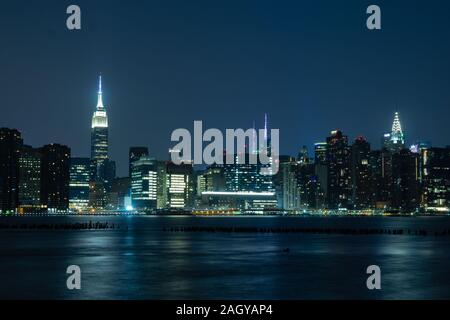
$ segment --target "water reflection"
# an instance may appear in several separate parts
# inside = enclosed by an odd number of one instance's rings
[[[100,217],[94,219],[121,224],[121,229],[111,230],[77,231],[73,230],[59,231],[0,230],[0,253],[2,260],[0,267],[0,298],[115,299],[345,299],[387,299],[450,298],[450,284],[448,271],[450,264],[449,237],[374,235],[362,236],[340,235],[256,233],[162,232],[164,228],[172,226],[221,226],[296,227],[415,228],[437,229],[450,227],[450,218],[425,219],[339,218],[289,218],[275,217],[253,218],[141,217],[125,218],[115,217]],[[82,268],[82,291],[70,291],[66,289],[66,267],[74,263]],[[382,291],[369,291],[366,287],[366,267],[372,264],[380,265],[382,273]],[[77,221],[85,218],[39,218]]]

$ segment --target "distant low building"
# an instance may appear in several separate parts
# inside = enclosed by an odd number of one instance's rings
[[[132,210],[131,195],[131,178],[127,177],[123,177],[121,178],[117,178],[113,180],[111,190],[108,194],[107,199],[107,208],[111,210]]]
[[[89,184],[89,208],[95,210],[102,210],[106,209],[107,199],[107,191],[104,182],[98,181],[91,181]]]
[[[275,192],[262,192],[240,191],[226,191],[220,192],[210,191],[202,192],[202,201],[207,208],[216,209],[234,209],[240,212],[245,213],[261,214],[272,211],[278,211],[277,205],[277,201]]]

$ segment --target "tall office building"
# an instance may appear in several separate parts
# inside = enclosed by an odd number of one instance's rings
[[[450,147],[445,148],[429,148],[421,150],[421,166],[422,188],[422,195],[421,204],[423,209],[428,212],[446,212],[450,211]]]
[[[328,177],[328,173],[327,156],[326,152],[327,148],[327,142],[319,142],[314,144],[314,149],[315,153],[314,156],[314,160],[315,174],[317,178],[317,182],[320,184],[321,192],[325,198],[327,197]]]
[[[82,211],[88,209],[89,201],[89,193],[90,171],[90,158],[71,158],[70,165],[69,203],[69,207],[71,210]]]
[[[70,148],[66,146],[58,144],[49,144],[51,145],[46,145],[40,149],[42,155],[41,174],[41,203],[47,208],[48,212],[61,212],[66,211],[69,207],[69,195],[70,173]]]
[[[256,164],[251,164],[249,159],[250,155],[248,153],[244,155],[245,159],[241,164],[239,161],[239,155],[234,155],[234,164],[224,164],[223,169],[226,190],[231,192],[242,191],[263,192],[270,191],[274,191],[273,179],[273,175],[265,175],[260,172],[266,165],[261,164],[259,159]]]
[[[21,134],[18,130],[5,128],[0,128],[0,213],[12,213],[17,209],[19,202],[19,162],[20,148],[22,147],[23,141],[21,137]]]
[[[191,207],[193,203],[194,189],[193,172],[193,168],[192,164],[188,164],[186,163],[177,165],[176,165],[171,162],[167,163],[166,171],[167,204],[169,208],[187,208]]]
[[[206,183],[206,179],[205,172],[195,172],[196,174],[196,195],[197,197],[201,197],[203,192],[207,191]]]
[[[316,168],[314,163],[298,163],[296,174],[297,185],[299,190],[300,205],[302,209],[319,209],[324,207],[324,194],[323,189],[318,177],[315,172]]]
[[[417,153],[413,153],[407,149],[404,149],[392,155],[392,163],[391,206],[392,209],[407,213],[414,212],[418,207],[420,203],[419,198],[419,157]]]
[[[370,201],[373,207],[377,209],[385,209],[388,204],[388,189],[386,183],[386,171],[384,165],[385,164],[384,157],[386,156],[385,151],[378,150],[374,150],[369,152],[369,161],[370,183]]]
[[[299,164],[294,157],[283,155],[279,156],[279,170],[277,174],[273,177],[274,184],[277,201],[277,207],[281,209],[288,210],[296,210],[300,208],[299,196],[297,180],[297,168]]]
[[[131,179],[132,169],[132,163],[138,160],[143,156],[149,156],[149,152],[147,147],[130,147],[129,152],[129,176]]]
[[[168,207],[168,199],[167,178],[167,162],[165,161],[157,161],[157,209],[163,209]]]
[[[20,151],[19,162],[19,206],[18,213],[35,213],[40,212],[42,208],[41,203],[41,155],[40,151],[29,146],[23,146]]]
[[[110,192],[111,190],[112,185],[113,181],[116,177],[116,165],[115,161],[112,161],[108,159],[103,162],[103,165],[99,167],[99,176],[102,178],[99,181],[103,183],[107,192]]]
[[[100,75],[99,80],[98,97],[96,109],[93,114],[91,126],[91,180],[96,181],[101,181],[110,180],[111,177],[107,176],[110,168],[105,168],[108,164],[108,119],[106,109],[103,104],[102,93],[102,79]]]
[[[362,137],[358,137],[354,142],[351,148],[351,174],[352,192],[351,201],[353,209],[365,209],[372,206],[371,191],[371,180],[369,159],[370,155],[370,144]]]
[[[158,170],[156,160],[147,156],[141,156],[139,159],[134,161],[132,165],[131,188],[131,193],[132,205],[134,209],[143,210],[152,210],[157,208],[157,186],[158,178],[157,180]]]
[[[341,131],[337,130],[331,132],[331,136],[327,137],[327,149],[326,153],[327,169],[327,181],[328,185],[327,190],[327,204],[330,209],[348,208],[351,195],[350,157],[350,148],[348,145],[348,138]]]

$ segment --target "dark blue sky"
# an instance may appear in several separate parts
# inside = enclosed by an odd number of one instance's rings
[[[394,111],[399,110],[408,142],[419,139],[432,141],[436,146],[450,144],[449,126],[450,108],[450,3],[446,1],[372,1],[350,0],[280,1],[248,0],[145,1],[131,0],[59,1],[33,0],[2,3],[0,9],[0,125],[21,129],[26,143],[39,146],[53,141],[69,145],[74,156],[90,156],[90,121],[96,102],[97,75],[101,71],[104,82],[104,100],[109,112],[111,157],[118,162],[119,174],[126,175],[128,146],[147,145],[152,155],[166,159],[172,130],[182,127],[191,128],[194,120],[203,120],[206,127],[229,128],[250,128],[253,121],[262,126],[264,112],[268,112],[271,126],[280,129],[281,149],[283,153],[297,154],[301,145],[323,140],[330,130],[340,128],[352,138],[358,135],[365,135],[375,148],[379,147],[381,134],[390,129]],[[66,6],[77,3],[82,9],[82,30],[74,32],[66,29]],[[382,31],[366,30],[366,7],[376,3],[382,8]]]

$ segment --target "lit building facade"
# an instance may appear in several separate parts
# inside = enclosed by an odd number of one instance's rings
[[[89,203],[89,193],[90,171],[90,158],[71,158],[70,169],[70,178],[69,207],[70,209],[76,211],[84,211],[88,209]]]
[[[240,163],[239,155],[234,155],[234,164],[224,164],[223,167],[225,185],[226,191],[235,191],[270,192],[274,191],[273,179],[273,175],[265,175],[260,172],[266,165],[261,164],[259,160],[254,164],[250,163],[250,156],[248,153],[242,156],[245,160]]]
[[[19,162],[19,204],[18,213],[37,213],[42,211],[41,198],[41,155],[40,151],[29,146],[23,146],[20,151]]]
[[[13,213],[17,209],[19,202],[19,159],[20,149],[22,146],[23,142],[21,134],[18,130],[5,128],[0,128],[0,213]]]
[[[407,213],[415,212],[418,208],[420,203],[419,192],[419,156],[417,153],[413,153],[407,149],[404,149],[399,152],[392,155],[392,175],[391,192],[390,196],[392,200],[390,205],[391,209]]]
[[[164,209],[168,207],[168,199],[167,178],[167,161],[157,161],[157,209]]]
[[[279,169],[278,173],[274,177],[274,182],[277,198],[277,202],[278,208],[286,210],[298,210],[300,207],[300,199],[298,183],[297,178],[297,174],[299,163],[293,157],[289,156],[279,156]]]
[[[106,209],[107,203],[107,198],[108,194],[107,189],[104,182],[100,181],[91,181],[89,184],[89,208],[92,210],[102,210]]]
[[[315,164],[306,162],[299,162],[296,168],[296,178],[299,195],[300,205],[300,209],[320,209],[324,207],[325,195],[323,191],[322,185],[317,174],[315,172],[316,169]]]
[[[41,204],[47,208],[48,213],[67,212],[69,205],[70,164],[70,156],[71,152],[69,147],[58,144],[44,145],[40,150],[42,155],[41,176]]]
[[[349,202],[351,195],[350,157],[350,148],[348,145],[348,138],[341,131],[337,130],[331,132],[331,136],[327,138],[326,160],[327,164],[327,206],[331,209],[345,209],[349,207]]]
[[[270,212],[277,209],[277,201],[275,192],[262,192],[240,191],[206,191],[202,193],[202,201],[208,208],[218,210],[234,210],[241,213],[252,214],[262,214],[266,212]]]
[[[371,175],[369,159],[370,155],[370,144],[362,137],[358,137],[354,142],[351,148],[351,178],[352,188],[351,203],[353,209],[364,209],[372,207],[371,186]]]
[[[320,184],[321,192],[325,198],[327,197],[328,177],[327,153],[327,142],[319,142],[314,144],[314,162],[315,174],[317,178],[317,182]]]
[[[157,177],[158,173],[156,160],[147,156],[142,156],[137,160],[132,163],[131,190],[132,208],[139,210],[152,210],[157,208],[157,184],[158,180]]]
[[[102,79],[100,75],[99,80],[98,96],[97,105],[92,117],[91,128],[91,180],[96,181],[103,181],[108,180],[111,178],[106,176],[108,172],[108,168],[104,168],[108,165],[108,119],[106,109],[103,104],[102,91]]]
[[[445,148],[430,148],[421,150],[421,176],[422,192],[421,207],[427,212],[450,212],[450,147]]]
[[[167,165],[166,179],[167,197],[167,207],[173,209],[189,208],[192,207],[194,194],[193,168],[192,164],[185,163],[178,165],[168,162]]]

